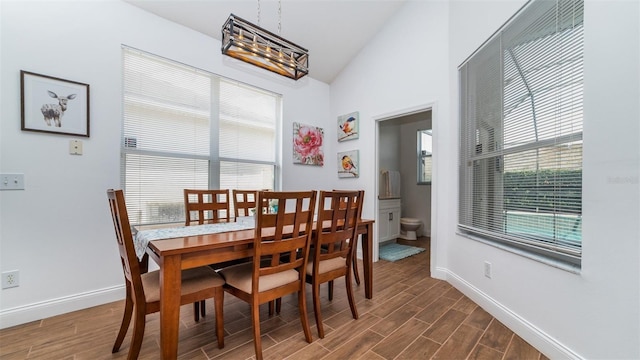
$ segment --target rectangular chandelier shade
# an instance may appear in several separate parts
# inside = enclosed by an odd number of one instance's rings
[[[231,14],[222,27],[222,54],[227,55],[289,78],[297,80],[308,74],[308,50],[301,47],[273,33],[243,19]]]

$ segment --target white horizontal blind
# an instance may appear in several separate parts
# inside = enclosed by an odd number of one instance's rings
[[[519,248],[576,265],[580,265],[582,232],[582,167],[583,67],[583,2],[579,0],[538,1],[530,3],[491,39],[460,67],[461,99],[461,138],[459,228],[466,233]]]
[[[220,173],[220,188],[251,190],[273,190],[275,182],[277,132],[277,122],[280,105],[280,97],[270,93],[227,80],[220,80],[220,127],[219,131]],[[230,212],[234,212],[232,203]]]
[[[134,224],[148,224],[184,221],[183,189],[208,189],[212,185],[217,188],[274,188],[276,161],[276,138],[280,101],[279,96],[220,78],[213,74],[133,49],[123,47],[124,114],[122,150],[122,181],[125,191],[130,220]]]

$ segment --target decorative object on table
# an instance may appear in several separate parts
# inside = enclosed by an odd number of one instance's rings
[[[412,256],[420,253],[427,249],[411,246],[399,244],[394,242],[388,242],[382,244],[379,248],[379,258],[385,260],[393,262],[398,260]]]
[[[21,70],[21,129],[27,131],[44,132],[89,137],[89,85],[82,83],[34,73]]]
[[[293,163],[324,166],[324,156],[322,148],[324,133],[322,128],[295,122],[293,124]]]
[[[359,112],[355,112],[344,115],[338,117],[338,140],[339,142],[356,139],[359,137]]]
[[[340,152],[337,154],[338,170],[338,178],[355,178],[359,177],[359,150],[350,150],[352,151]]]
[[[226,55],[292,79],[297,80],[308,74],[308,50],[281,37],[281,1],[278,2],[278,35],[260,27],[260,4],[258,0],[257,26],[235,15],[231,14],[222,27],[222,54]]]

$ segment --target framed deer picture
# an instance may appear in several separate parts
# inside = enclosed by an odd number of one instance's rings
[[[82,83],[34,73],[26,71],[21,71],[21,130],[30,131],[89,137],[90,133],[89,108],[89,85]]]

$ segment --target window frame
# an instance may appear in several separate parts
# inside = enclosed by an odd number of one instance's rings
[[[433,138],[432,129],[423,129],[417,131],[417,157],[418,161],[417,166],[417,185],[432,185],[433,153],[433,148],[432,144]],[[430,151],[425,155],[423,148],[422,134],[426,134],[431,137],[431,146]],[[425,159],[429,159],[431,164],[430,166],[431,172],[430,170],[428,181],[423,177],[425,164]]]
[[[582,258],[582,100],[584,75],[582,71],[583,53],[584,4],[582,0],[561,0],[556,3],[530,1],[477,50],[459,66],[460,145],[458,218],[457,229],[458,234],[560,267],[576,271],[580,269]],[[578,75],[579,83],[547,77],[544,85],[550,84],[556,93],[575,91],[579,99],[579,129],[538,137],[536,118],[538,113],[534,103],[534,90],[530,90],[523,71],[515,65],[531,98],[531,114],[535,131],[535,140],[523,141],[527,133],[521,124],[512,129],[513,124],[504,122],[512,109],[507,110],[508,99],[512,101],[516,90],[506,89],[514,84],[505,80],[509,55],[516,63],[513,47],[545,42],[554,37],[561,39],[570,39],[570,45],[579,44],[579,55],[568,60],[577,63],[568,76]],[[521,233],[511,232],[507,227],[506,179],[505,160],[510,155],[511,175],[523,171],[513,170],[513,158],[528,151],[535,151],[535,158],[538,163],[542,151],[552,152],[554,148],[563,153],[555,168],[547,171],[555,172],[553,177],[561,183],[564,166],[579,166],[579,172],[571,173],[573,183],[580,183],[578,194],[570,198],[570,206],[576,206],[577,216],[575,223],[580,225],[579,241],[567,240],[556,233],[556,217],[561,216],[566,209],[558,204],[567,193],[562,186],[553,185],[554,203],[550,213],[553,220],[552,242],[543,231],[545,220],[539,217],[544,215],[538,208],[533,212],[517,214],[524,217],[527,224],[539,223],[538,228]],[[556,20],[555,32],[545,32],[536,27],[537,32],[526,33],[529,24],[548,15],[551,7],[557,14],[564,10],[578,20],[568,25],[567,19],[559,16]],[[568,57],[553,58],[555,48],[548,46],[543,54],[550,58],[548,66],[562,68]],[[566,114],[575,116],[573,107],[570,111],[560,112],[554,120],[561,126],[576,120],[566,120]],[[559,108],[576,100],[559,96]],[[517,37],[526,34],[525,40],[509,47],[509,42]],[[544,187],[537,182],[530,188],[539,193]],[[536,178],[545,169],[536,167]],[[495,82],[492,71],[498,74],[499,84]],[[579,144],[579,149],[569,150],[572,144]],[[529,76],[539,70],[528,68]],[[520,143],[511,141],[514,136],[519,136]],[[565,35],[577,29],[575,34]],[[541,52],[532,52],[540,57]]]
[[[174,188],[199,188],[220,189],[223,166],[239,169],[251,170],[252,165],[256,165],[255,169],[263,168],[271,172],[269,186],[263,182],[260,188],[274,190],[280,185],[281,168],[280,164],[282,113],[282,95],[234,80],[165,58],[123,45],[122,49],[123,69],[123,117],[121,139],[121,186],[126,195],[129,187],[142,185],[133,185],[127,182],[127,173],[133,166],[126,161],[134,157],[155,156],[160,163],[179,163],[193,161],[194,166],[199,163],[200,175],[206,169],[206,181],[188,181],[183,183],[178,179],[171,179],[183,185],[172,184],[171,193],[163,203],[175,207],[184,206],[182,190],[178,192]],[[127,116],[135,116],[127,113],[127,96],[132,96],[127,91],[127,71],[125,60],[128,52],[137,56],[144,57],[179,68],[184,68],[210,79],[209,110],[205,115],[208,119],[208,149],[194,153],[153,148],[153,150],[141,148],[139,138],[127,136]],[[242,151],[235,152],[236,156],[221,156],[220,124],[224,115],[228,119],[234,119],[221,113],[223,97],[220,82],[225,82],[236,88],[244,88],[260,97],[260,92],[273,99],[273,130],[266,129],[272,133],[273,145],[273,161],[262,159],[258,160]],[[158,215],[151,217],[151,209],[142,201],[149,198],[143,195],[127,196],[128,206],[139,210],[130,212],[132,225],[148,225],[184,222],[184,209],[164,209],[173,215],[163,217]],[[236,178],[235,186],[229,188],[243,189]],[[156,101],[150,95],[146,100],[150,103]],[[182,105],[174,103],[170,105],[178,108]],[[245,124],[252,119],[245,116]],[[227,179],[235,176],[229,172]],[[141,83],[145,80],[135,79]],[[165,170],[159,169],[160,174]],[[155,199],[151,193],[151,200]],[[206,165],[201,164],[206,160]],[[188,138],[183,139],[188,142]]]

